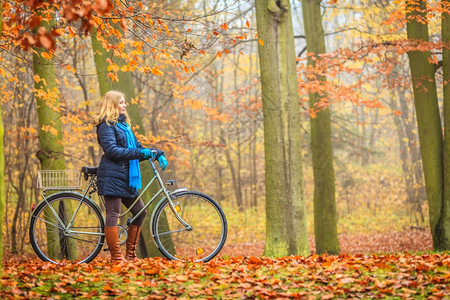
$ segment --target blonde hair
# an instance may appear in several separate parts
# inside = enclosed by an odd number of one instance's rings
[[[109,125],[117,123],[120,114],[119,109],[119,105],[121,97],[125,98],[125,95],[123,93],[116,91],[109,91],[101,99],[99,104],[97,113],[93,116],[93,124],[98,125],[104,121]],[[126,117],[126,122],[131,126],[130,121],[126,112],[125,113]]]

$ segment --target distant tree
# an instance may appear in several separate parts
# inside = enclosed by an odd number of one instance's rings
[[[316,116],[310,116],[312,165],[314,174],[314,227],[316,250],[319,253],[339,254],[339,242],[337,236],[337,218],[335,194],[335,181],[333,161],[333,154],[331,138],[330,112],[328,106],[319,111]],[[322,25],[321,0],[303,0],[302,5],[306,42],[308,54],[308,65],[314,69],[315,61],[320,58],[320,54],[326,53],[325,44],[325,38]],[[309,94],[309,104],[311,109],[316,109],[316,105],[321,103],[322,99],[326,97],[326,91]],[[308,73],[308,80],[326,82],[326,76],[319,73],[313,74]]]
[[[276,257],[299,254],[304,255],[309,254],[302,166],[302,143],[300,123],[300,108],[298,92],[296,65],[296,57],[292,24],[290,4],[288,0],[277,1],[273,0],[255,0],[257,26],[259,41],[259,55],[261,78],[264,126],[265,166],[266,190],[266,239],[264,255]]]

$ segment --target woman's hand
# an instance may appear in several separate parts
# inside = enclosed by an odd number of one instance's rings
[[[168,162],[166,158],[165,158],[164,154],[163,154],[159,156],[158,161],[162,170],[165,170],[166,166],[167,168]]]
[[[149,149],[143,148],[140,150],[142,157],[143,155],[143,159],[146,160],[151,159],[153,156],[153,154],[151,150]]]

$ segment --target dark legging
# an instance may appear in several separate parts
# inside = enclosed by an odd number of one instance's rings
[[[121,211],[121,202],[128,208],[132,205],[136,198],[131,198],[108,196],[104,196],[106,209],[106,227],[113,227],[117,226],[118,222],[119,215]],[[138,201],[130,211],[134,217],[144,206],[142,199],[139,199]],[[141,226],[147,213],[146,210],[140,214],[138,218],[131,223],[132,224],[137,226]]]

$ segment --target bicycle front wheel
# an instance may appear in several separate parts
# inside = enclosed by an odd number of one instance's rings
[[[47,261],[58,264],[64,261],[71,261],[81,263],[87,263],[93,260],[98,254],[102,247],[104,239],[104,221],[100,211],[91,201],[85,198],[82,202],[82,196],[74,193],[64,193],[51,196],[45,201],[40,203],[35,209],[32,214],[29,232],[31,244],[35,252],[43,261]]]
[[[227,234],[227,221],[225,215],[219,205],[213,199],[206,195],[198,192],[190,191],[174,194],[172,200],[181,218],[191,227],[187,228],[180,223],[171,209],[167,199],[158,206],[156,210],[151,229],[156,243],[161,253],[169,259],[178,260],[201,261],[205,262],[210,260],[216,256],[222,248],[226,240]]]

